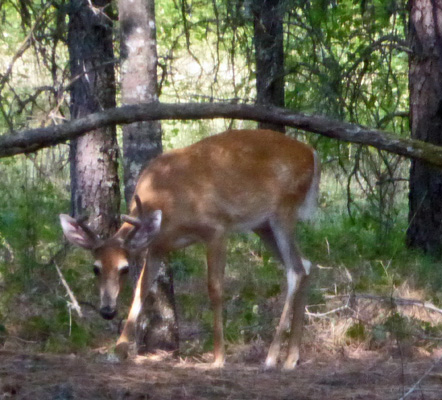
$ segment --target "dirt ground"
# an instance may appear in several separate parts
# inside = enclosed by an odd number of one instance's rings
[[[124,362],[120,362],[106,354],[96,354],[88,356],[56,355],[0,351],[0,399],[58,400],[87,399],[143,400],[148,399],[166,400],[211,399],[285,399],[290,400],[317,399],[399,399],[414,388],[405,398],[410,399],[442,400],[442,348],[429,356],[415,357],[411,359],[395,358],[377,352],[355,351],[351,354],[329,357],[306,354],[303,361],[294,372],[263,371],[259,363],[242,363],[228,362],[224,369],[211,369],[209,363],[172,359],[170,355],[143,357],[139,356]]]

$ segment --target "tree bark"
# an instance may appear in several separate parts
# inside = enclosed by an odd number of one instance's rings
[[[136,332],[136,340],[137,352],[141,354],[154,352],[159,349],[169,351],[175,351],[179,349],[179,333],[175,303],[172,269],[163,263],[156,278],[145,299],[142,306],[142,310],[138,318]]]
[[[155,5],[154,0],[118,0],[121,35],[121,76],[122,102],[126,105],[144,103],[158,103],[157,62],[155,15]],[[141,169],[153,158],[162,152],[161,125],[159,121],[140,121],[123,127],[124,177],[126,202],[130,201]]]
[[[285,102],[284,95],[284,61],[283,38],[283,28],[284,0],[253,0],[254,29],[254,36],[256,67],[257,104],[262,105],[271,105],[279,107],[284,107]],[[285,132],[285,126],[266,122],[260,122],[259,127],[263,129],[270,129]]]
[[[27,130],[0,136],[0,158],[8,157],[14,155],[34,152],[40,149],[62,143],[81,136],[88,132],[103,126],[149,120],[189,120],[221,118],[251,120],[261,122],[269,122],[288,126],[315,133],[338,140],[371,146],[383,150],[410,158],[422,160],[437,167],[442,167],[442,147],[414,139],[401,138],[395,134],[345,122],[338,121],[327,117],[295,113],[287,109],[272,107],[267,107],[246,105],[206,103],[168,104],[157,103],[155,104],[125,106],[96,113],[64,124],[42,128]]]
[[[157,61],[155,15],[155,0],[118,0],[121,36],[121,74],[122,102],[126,105],[142,103],[158,103]],[[166,276],[166,268],[162,266],[143,304],[136,326],[136,344],[138,353],[151,352],[157,350],[177,350],[179,346],[178,328],[173,291],[172,270]],[[141,170],[149,161],[162,152],[161,125],[159,121],[141,121],[123,126],[124,178],[126,203],[130,202]],[[137,279],[140,272],[140,266],[144,264],[140,259],[134,260],[130,270],[133,278]]]
[[[410,116],[411,128],[411,137],[436,145],[442,145],[442,0],[416,0],[411,3],[409,33],[412,52],[409,59]],[[411,165],[410,176],[409,209],[409,227],[407,233],[407,242],[411,247],[415,247],[438,256],[442,255],[442,171],[420,160],[413,160]]]
[[[114,58],[112,42],[112,21],[105,13],[111,5],[111,0],[70,0],[68,42],[71,74],[73,82],[71,86],[71,118],[77,119],[96,112],[115,107],[115,95]],[[120,200],[117,160],[118,153],[114,126],[108,125],[72,141],[70,149],[72,215],[77,216],[87,213],[90,217],[90,225],[94,231],[101,235],[109,235],[118,229],[119,204]]]

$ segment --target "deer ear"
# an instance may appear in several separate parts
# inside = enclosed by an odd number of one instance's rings
[[[160,231],[162,218],[162,214],[161,210],[157,210],[150,213],[147,217],[143,218],[142,225],[138,228],[136,232],[126,244],[126,247],[131,251],[140,251],[146,249],[152,240],[157,236]]]
[[[64,233],[67,239],[73,244],[80,247],[90,250],[94,248],[96,243],[90,235],[86,233],[79,223],[73,218],[68,215],[64,214],[59,214],[60,222]]]

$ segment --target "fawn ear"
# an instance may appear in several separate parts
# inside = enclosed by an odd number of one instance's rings
[[[76,220],[68,215],[64,214],[59,214],[60,221],[64,234],[68,240],[68,241],[77,246],[90,250],[96,247],[97,242],[90,233],[85,230],[80,223]]]
[[[162,214],[161,210],[157,210],[152,212],[148,215],[144,217],[141,221],[137,222],[136,221],[136,225],[132,222],[135,225],[132,231],[128,235],[128,237],[125,243],[126,248],[131,251],[138,251],[145,250],[153,239],[157,236],[160,231],[162,218]],[[127,222],[131,223],[131,219],[124,218]]]

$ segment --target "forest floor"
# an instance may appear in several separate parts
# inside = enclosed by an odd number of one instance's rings
[[[259,306],[259,335],[247,330],[252,339],[247,340],[245,334],[227,341],[227,361],[224,369],[213,369],[210,364],[211,354],[205,352],[211,330],[201,324],[204,316],[200,309],[210,309],[206,297],[199,303],[185,303],[200,312],[186,313],[183,301],[177,304],[180,321],[180,347],[184,358],[175,357],[165,352],[149,356],[133,356],[121,363],[112,352],[118,332],[119,322],[115,320],[91,326],[95,332],[89,347],[81,347],[72,354],[55,354],[50,351],[72,351],[61,342],[54,348],[46,347],[49,331],[36,332],[39,325],[27,323],[38,315],[37,323],[45,314],[44,307],[22,296],[14,309],[21,310],[7,327],[7,334],[0,343],[0,400],[218,400],[304,400],[308,399],[329,400],[371,399],[376,400],[442,400],[442,348],[439,329],[442,324],[442,312],[424,307],[423,296],[405,287],[393,294],[398,298],[423,300],[417,302],[392,304],[380,296],[355,296],[351,314],[348,310],[333,314],[333,318],[318,318],[311,315],[314,307],[310,307],[305,326],[300,365],[292,372],[263,371],[262,366],[273,332],[272,321],[278,318],[282,305],[279,297],[268,299]],[[327,308],[318,308],[320,312],[330,310],[341,310],[348,300],[344,295],[327,298]],[[202,279],[181,288],[181,293],[204,293]],[[244,308],[244,303],[237,304],[237,297],[230,296],[228,322],[235,311]],[[84,325],[97,320],[96,311],[84,306]],[[360,321],[365,321],[368,331],[352,329],[361,326]],[[233,283],[229,283],[232,292],[243,293]],[[47,317],[48,325],[57,319]],[[184,318],[188,314],[199,318]],[[240,327],[248,321],[242,320]]]
[[[87,399],[143,400],[148,399],[164,400],[205,399],[288,399],[292,400],[313,399],[383,399],[413,399],[442,400],[442,349],[436,350],[431,355],[407,357],[395,357],[379,351],[364,351],[355,349],[351,353],[330,355],[304,354],[304,360],[293,372],[263,371],[260,363],[228,361],[224,369],[213,369],[203,360],[179,360],[165,354],[147,357],[137,356],[121,363],[105,353],[97,353],[86,355],[56,355],[0,350],[0,399],[60,400]]]

